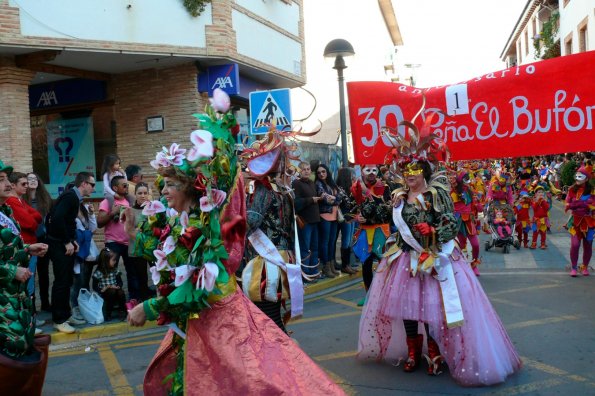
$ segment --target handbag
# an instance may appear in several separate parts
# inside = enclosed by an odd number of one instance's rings
[[[305,221],[301,216],[296,214],[295,216],[297,225],[299,229],[304,229],[307,223]]]
[[[338,207],[337,215],[337,219],[338,223],[343,223],[345,220],[345,218],[340,207]]]
[[[85,288],[81,288],[79,292],[78,299],[79,309],[82,315],[87,322],[91,324],[100,324],[104,322],[103,309],[103,304],[104,300],[99,294],[95,292],[91,292]]]

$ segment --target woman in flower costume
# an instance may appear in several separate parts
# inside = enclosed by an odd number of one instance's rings
[[[13,169],[0,161],[0,395],[41,395],[48,358],[47,352],[50,341],[49,335],[35,337],[35,319],[32,301],[27,292],[27,281],[33,276],[28,267],[30,255],[43,256],[47,253],[47,245],[42,243],[27,245],[22,241],[20,225],[12,216],[12,210],[6,203],[11,190],[8,178]]]
[[[220,90],[215,90],[212,108],[207,106],[207,114],[196,115],[202,128],[191,133],[193,147],[189,152],[175,144],[159,153],[152,163],[164,180],[163,195],[168,208],[160,201],[149,202],[142,211],[147,217],[136,236],[137,252],[157,264],[150,271],[158,290],[158,297],[150,299],[129,311],[129,324],[140,327],[148,319],[171,327],[147,370],[144,383],[145,395],[184,394],[193,395],[312,394],[344,394],[309,357],[263,313],[248,300],[236,284],[235,273],[243,255],[246,230],[245,186],[235,156],[235,140],[231,130],[237,130],[237,124],[229,110],[229,98]],[[134,229],[130,211],[125,211],[126,229],[133,235]]]
[[[571,215],[567,223],[567,227],[571,236],[570,254],[571,268],[570,276],[576,277],[579,270],[585,276],[589,275],[588,269],[592,253],[592,246],[595,233],[595,194],[592,186],[589,182],[592,177],[591,173],[586,167],[582,166],[577,171],[575,175],[575,184],[569,188],[566,200],[566,212],[570,211]],[[582,264],[578,267],[579,250],[582,243],[583,255]]]
[[[440,139],[423,130],[421,137],[412,123],[407,123],[409,130],[405,141],[398,133],[391,134],[398,152],[394,157],[405,180],[406,187],[393,193],[393,219],[398,231],[388,239],[386,252],[376,272],[360,322],[358,358],[403,363],[404,372],[413,372],[420,366],[425,332],[427,341],[427,374],[439,375],[441,363],[446,362],[453,378],[460,384],[466,386],[492,385],[504,381],[506,377],[520,369],[521,362],[502,324],[467,261],[454,242],[458,230],[446,176],[441,172],[433,173],[432,168],[445,151],[445,145]]]

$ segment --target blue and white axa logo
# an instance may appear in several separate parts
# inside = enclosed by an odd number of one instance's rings
[[[51,90],[52,91],[45,91],[41,94],[39,99],[37,103],[37,107],[43,107],[47,106],[56,105],[58,104],[58,100],[55,91]]]
[[[226,76],[222,77],[218,77],[215,82],[211,88],[213,90],[216,88],[224,89],[230,87],[228,88],[233,88],[233,82],[230,76]]]

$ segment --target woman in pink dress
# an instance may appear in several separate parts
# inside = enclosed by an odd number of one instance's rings
[[[153,201],[144,206],[143,213],[148,218],[135,230],[132,211],[127,209],[124,215],[127,231],[136,238],[137,253],[157,264],[150,270],[160,295],[130,309],[128,321],[132,326],[142,326],[148,318],[171,327],[146,372],[143,391],[147,395],[183,394],[188,395],[344,395],[343,391],[278,327],[243,294],[236,284],[235,273],[243,255],[246,231],[246,210],[244,186],[235,153],[235,138],[232,132],[237,124],[228,110],[230,101],[227,97],[227,106],[209,110],[209,114],[198,116],[201,129],[191,133],[193,148],[187,152],[175,143],[170,148],[160,152],[152,163],[161,177],[164,202]],[[223,93],[216,90],[215,97]]]
[[[443,362],[447,364],[452,377],[462,386],[477,386],[497,384],[504,381],[506,377],[520,369],[521,361],[499,318],[466,259],[454,243],[458,229],[449,193],[448,180],[442,173],[432,173],[431,162],[439,154],[433,147],[444,147],[433,135],[420,138],[418,147],[403,144],[393,152],[400,172],[404,178],[406,187],[393,193],[393,219],[398,231],[388,239],[384,257],[377,269],[360,322],[358,358],[403,363],[403,370],[410,373],[421,366],[425,339],[427,343],[425,358],[428,364],[427,374],[439,375]]]

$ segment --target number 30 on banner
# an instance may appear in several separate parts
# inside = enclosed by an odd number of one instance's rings
[[[361,135],[361,141],[364,146],[369,147],[375,146],[378,140],[380,133],[380,129],[387,126],[387,121],[394,121],[389,125],[395,127],[404,119],[401,107],[397,105],[386,105],[381,107],[378,114],[378,118],[374,118],[376,107],[358,108],[358,118],[365,114],[365,117],[362,122],[362,126],[368,125],[371,130],[371,136]],[[382,135],[382,142],[388,147],[394,147],[390,140],[386,135]],[[399,127],[399,133],[404,134],[404,127]]]

